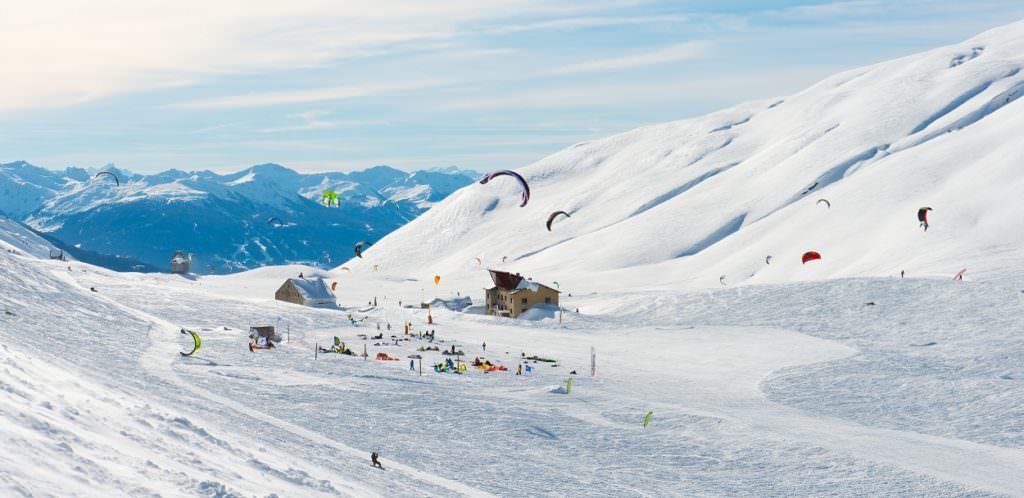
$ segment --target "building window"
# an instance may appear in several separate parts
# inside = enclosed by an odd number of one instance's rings
[[[545,297],[545,304],[551,304],[551,298],[549,297]]]
[[[524,298],[521,299],[521,304],[526,305],[528,303],[528,299],[524,297]]]

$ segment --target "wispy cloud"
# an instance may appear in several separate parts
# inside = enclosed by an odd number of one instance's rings
[[[328,116],[332,114],[328,111],[322,110],[312,110],[288,115],[287,118],[302,121],[298,124],[279,127],[267,128],[259,130],[262,133],[280,133],[300,131],[307,131],[359,126],[376,126],[388,123],[383,120],[340,120],[324,119]]]
[[[662,16],[615,17],[579,17],[548,20],[525,24],[505,25],[486,28],[482,31],[493,34],[506,34],[542,30],[566,30],[602,27],[682,22],[688,21],[689,17],[677,15],[664,15]]]
[[[6,70],[0,81],[0,110],[67,107],[115,95],[210,81],[213,77],[234,74],[261,74],[298,68],[321,67],[346,58],[372,57],[415,48],[419,44],[456,37],[472,27],[520,16],[578,15],[592,7],[569,0],[493,0],[485,4],[476,0],[448,0],[428,3],[417,0],[347,0],[343,2],[283,2],[275,0],[227,0],[213,3],[203,0],[181,0],[145,5],[117,0],[92,0],[87,8],[72,8],[59,2],[5,2],[0,17],[0,66]]]
[[[766,15],[785,18],[791,20],[820,20],[837,17],[846,17],[874,13],[887,6],[879,0],[850,0],[825,3],[797,5],[777,10],[767,11]]]
[[[206,110],[247,108],[294,104],[303,104],[359,98],[364,97],[400,94],[432,87],[444,86],[447,82],[439,80],[426,80],[420,82],[401,84],[369,84],[340,86],[290,91],[276,92],[253,93],[182,102],[170,105],[170,107],[185,109],[201,109]]]
[[[709,54],[713,45],[708,41],[692,41],[674,45],[649,52],[633,54],[627,56],[597,60],[564,66],[550,70],[547,74],[568,74],[603,71],[609,71],[688,60],[704,58]]]
[[[724,74],[694,76],[652,81],[615,82],[565,86],[554,88],[536,88],[507,93],[498,97],[460,98],[437,103],[439,109],[465,111],[492,112],[496,109],[543,109],[550,115],[568,114],[566,110],[575,109],[652,108],[684,104],[688,107],[699,107],[706,112],[710,110],[706,106],[715,106],[739,100],[762,99],[786,94],[796,88],[801,88],[841,69],[839,65],[807,65],[781,73],[773,69],[747,70]]]

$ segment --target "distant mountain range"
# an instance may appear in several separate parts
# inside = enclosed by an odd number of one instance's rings
[[[57,172],[23,162],[0,164],[0,211],[34,229],[77,258],[120,269],[166,270],[172,252],[178,248],[193,255],[192,270],[197,273],[232,272],[272,264],[301,263],[333,267],[351,257],[354,243],[361,240],[373,242],[411,220],[454,191],[474,181],[480,175],[453,167],[408,173],[384,165],[349,173],[302,174],[276,164],[258,165],[233,174],[171,170],[152,175],[138,175],[112,167],[104,168],[118,177],[119,187],[112,177],[76,167]],[[337,193],[340,206],[328,208],[319,201],[327,189]]]

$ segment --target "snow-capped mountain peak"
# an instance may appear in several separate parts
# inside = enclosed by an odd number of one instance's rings
[[[260,164],[226,176],[206,171],[188,172],[173,169],[152,175],[137,175],[110,165],[94,171],[69,169],[59,173],[20,162],[0,165],[0,190],[10,194],[0,202],[0,210],[68,244],[99,253],[129,255],[157,267],[165,267],[166,251],[184,247],[194,253],[197,272],[223,271],[273,263],[300,262],[327,264],[337,249],[363,239],[374,239],[397,228],[455,190],[473,181],[475,177],[452,173],[410,174],[384,165],[360,172],[301,174],[278,164]],[[332,191],[339,197],[337,206],[325,207],[320,200],[325,191]],[[113,175],[96,175],[103,170]]]

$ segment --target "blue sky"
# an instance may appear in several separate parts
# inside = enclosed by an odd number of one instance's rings
[[[453,165],[480,170],[521,167],[572,144],[645,125],[696,116],[743,101],[791,94],[837,71],[964,40],[984,30],[1024,18],[1024,1],[741,1],[469,0],[223,1],[127,2],[16,2],[0,20],[0,161],[25,160],[48,168],[117,166],[144,173],[168,169],[234,171],[256,163],[277,162],[301,171],[347,171],[384,163],[406,170]]]

